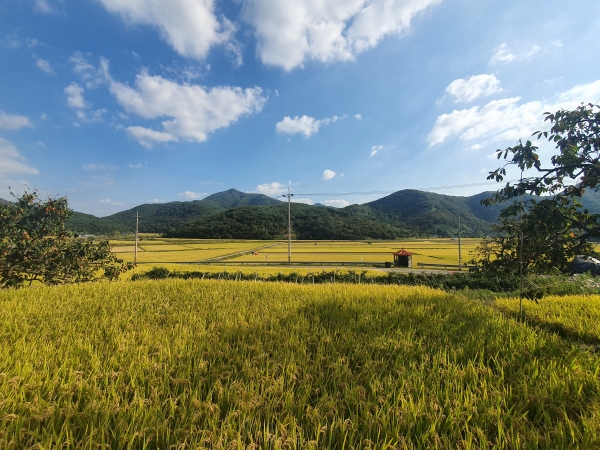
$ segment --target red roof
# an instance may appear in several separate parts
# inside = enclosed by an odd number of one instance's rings
[[[402,248],[402,249],[398,251],[393,253],[394,255],[407,256],[413,255],[413,253],[407,251]]]

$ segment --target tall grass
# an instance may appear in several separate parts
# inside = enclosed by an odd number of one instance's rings
[[[580,295],[576,296],[546,296],[537,304],[533,302],[526,302],[524,307],[526,324],[555,333],[568,340],[586,345],[590,345],[600,349],[600,295]],[[518,299],[497,299],[496,304],[501,311],[513,317],[518,317]]]
[[[300,285],[280,283],[164,280],[104,285],[82,285],[0,292],[0,447],[5,448],[315,448],[414,448],[515,449],[598,448],[600,444],[600,364],[598,358],[549,333],[535,331],[480,303],[423,287],[344,285]]]

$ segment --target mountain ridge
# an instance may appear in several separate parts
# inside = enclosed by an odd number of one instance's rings
[[[496,221],[503,204],[486,207],[480,202],[494,192],[484,192],[470,196],[453,196],[407,189],[361,205],[356,204],[341,208],[325,207],[321,204],[313,205],[294,204],[291,209],[293,233],[300,239],[391,239],[397,237],[454,237],[458,232],[458,217],[460,217],[464,235],[481,237],[489,233],[491,225]],[[78,212],[67,222],[68,228],[80,233],[106,234],[135,231],[135,215],[140,214],[139,228],[141,232],[162,234],[172,236],[207,238],[225,237],[234,238],[270,239],[282,237],[287,234],[287,206],[284,202],[261,194],[240,192],[234,188],[208,196],[201,200],[171,202],[159,204],[145,204],[101,218]],[[600,194],[593,192],[584,194],[582,204],[592,212],[600,212]]]

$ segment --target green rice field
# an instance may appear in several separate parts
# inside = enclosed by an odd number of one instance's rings
[[[519,300],[507,299],[490,304],[423,287],[356,285],[300,285],[283,283],[183,280],[162,280],[44,287],[0,291],[0,449],[77,449],[187,449],[595,449],[600,448],[600,358],[591,340],[598,336],[599,296],[554,298],[540,303],[539,309],[527,302],[525,324],[513,319]]]

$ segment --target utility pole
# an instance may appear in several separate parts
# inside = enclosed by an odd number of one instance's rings
[[[461,270],[462,257],[461,256],[461,224],[460,215],[458,218],[458,260],[459,270]]]
[[[288,263],[291,263],[291,198],[294,194],[290,194],[290,189],[288,186],[288,194],[284,194],[283,197],[287,197],[288,199]]]
[[[138,249],[139,231],[139,220],[140,216],[139,215],[138,210],[136,210],[136,224],[135,239],[135,243],[134,262],[134,266],[137,262]]]
[[[519,216],[518,220],[519,240],[519,277],[520,281],[519,294],[519,316],[521,321],[523,321],[523,239],[522,219],[523,203],[523,194],[522,190],[520,190],[519,201]],[[520,187],[521,189],[522,183],[522,177],[523,171],[521,171],[520,182]]]

